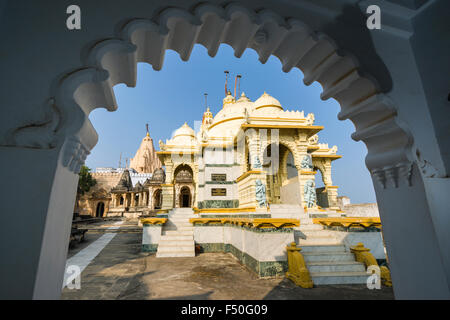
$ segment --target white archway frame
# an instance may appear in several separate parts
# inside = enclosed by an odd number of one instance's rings
[[[351,138],[364,141],[368,149],[366,164],[374,176],[385,186],[387,182],[397,187],[400,180],[410,181],[412,153],[411,155],[412,138],[405,126],[397,121],[394,104],[379,91],[375,80],[369,76],[360,74],[357,61],[349,54],[341,56],[334,42],[323,34],[314,32],[297,19],[284,19],[275,13],[267,10],[253,12],[240,5],[230,4],[224,8],[208,4],[201,4],[192,13],[175,7],[164,10],[152,20],[135,19],[128,22],[114,39],[99,40],[89,51],[84,66],[66,75],[61,81],[55,97],[49,98],[49,105],[54,109],[52,120],[46,126],[34,129],[40,131],[39,136],[27,128],[18,128],[10,133],[9,141],[17,146],[51,148],[66,141],[64,163],[76,173],[99,138],[88,118],[89,113],[96,108],[105,108],[109,111],[117,110],[117,106],[112,87],[122,82],[130,87],[135,87],[137,62],[146,62],[151,64],[154,70],[161,70],[166,49],[177,51],[183,61],[187,61],[195,43],[201,44],[207,48],[209,56],[215,56],[221,43],[225,43],[234,48],[236,57],[240,57],[246,48],[253,48],[258,54],[262,63],[266,62],[270,55],[278,57],[283,65],[282,70],[286,72],[297,66],[304,74],[303,82],[308,85],[317,80],[323,87],[321,99],[335,98],[341,107],[338,119],[351,119],[356,128]]]
[[[421,192],[422,183],[415,156],[411,151],[413,140],[408,128],[396,116],[396,108],[387,96],[380,92],[375,80],[369,75],[364,75],[359,71],[357,62],[351,54],[341,54],[334,42],[324,34],[314,32],[297,19],[285,19],[273,12],[266,10],[252,11],[240,5],[232,4],[222,7],[209,4],[201,4],[191,11],[174,8],[165,9],[151,19],[132,19],[111,38],[99,40],[89,49],[82,66],[60,78],[54,96],[48,98],[48,121],[31,125],[26,125],[10,130],[2,145],[26,148],[54,149],[62,148],[61,158],[63,166],[76,173],[97,141],[97,135],[88,117],[94,108],[104,108],[113,112],[117,107],[112,87],[122,82],[131,87],[136,84],[136,62],[146,62],[151,64],[155,70],[161,70],[165,49],[177,50],[182,60],[188,60],[195,42],[204,45],[211,56],[215,55],[222,42],[234,47],[236,57],[240,57],[246,48],[254,48],[263,64],[273,54],[281,60],[283,72],[297,66],[303,73],[305,85],[317,81],[323,86],[322,99],[335,98],[341,107],[338,119],[351,119],[357,129],[351,138],[363,141],[368,149],[366,164],[376,182],[377,198],[381,203],[386,195],[383,189],[393,190],[418,184],[415,192]],[[395,288],[403,270],[397,269],[392,272]],[[444,236],[439,239],[442,253],[448,245]],[[424,248],[436,248],[432,238]],[[402,294],[408,294],[408,286],[403,283]],[[43,282],[38,279],[33,287],[43,287]],[[395,206],[386,206],[385,211],[392,211]],[[444,291],[437,289],[437,297]],[[417,291],[411,295],[421,296]],[[415,255],[411,251],[407,257]],[[393,201],[391,196],[386,202]]]

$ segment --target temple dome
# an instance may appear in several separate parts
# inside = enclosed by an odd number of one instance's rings
[[[218,112],[214,118],[214,122],[216,122],[231,118],[240,117],[244,116],[245,110],[246,108],[249,112],[253,109],[253,104],[250,99],[246,97],[244,92],[243,92],[240,98],[235,102],[227,104],[223,107],[223,109]]]
[[[185,122],[183,125],[174,132],[173,137],[169,142],[168,140],[168,144],[183,147],[188,146],[192,146],[196,145],[196,141],[195,134],[194,130]]]
[[[263,108],[275,108],[279,110],[283,110],[283,109],[280,102],[275,98],[264,92],[262,96],[255,101],[254,106],[255,110]]]
[[[246,112],[248,115],[253,109],[253,102],[242,93],[241,97],[237,101],[233,103],[226,104],[215,116],[211,125],[209,128],[208,135],[212,137],[229,137],[237,133],[246,116]]]
[[[179,137],[182,136],[195,137],[195,133],[193,129],[185,122],[181,127],[174,132],[173,138]]]
[[[152,175],[151,182],[156,183],[164,183],[165,179],[165,173],[163,169],[161,168],[156,168]]]

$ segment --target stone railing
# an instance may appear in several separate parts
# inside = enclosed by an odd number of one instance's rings
[[[328,227],[341,227],[346,228],[355,227],[370,228],[374,228],[381,229],[381,223],[380,218],[374,217],[375,218],[361,217],[335,217],[331,218],[313,218],[313,223],[322,225]]]
[[[169,219],[165,218],[160,218],[156,217],[158,218],[141,218],[140,221],[142,225],[164,225],[167,221]]]
[[[379,267],[378,263],[374,256],[370,253],[370,249],[366,248],[362,243],[359,243],[355,246],[350,247],[350,251],[354,254],[357,261],[364,263],[366,267],[368,272],[376,273],[381,279],[384,285],[390,287],[392,286],[392,282],[390,273],[389,269],[385,266]]]
[[[301,248],[297,247],[295,242],[293,242],[286,248],[287,250],[288,270],[285,275],[289,279],[294,282],[298,286],[305,288],[313,288],[313,282],[310,276],[309,270],[308,270],[303,256],[300,252]]]
[[[231,225],[243,227],[260,229],[273,228],[279,229],[280,228],[289,228],[298,227],[300,224],[300,220],[294,219],[286,219],[264,218],[192,218],[188,221],[194,225]]]

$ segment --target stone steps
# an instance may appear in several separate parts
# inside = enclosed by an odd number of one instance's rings
[[[300,233],[308,238],[314,238],[319,237],[317,238],[328,237],[335,237],[332,235],[330,235],[330,233],[326,231],[322,230],[306,230],[300,231],[302,230],[295,230],[298,232],[302,232]]]
[[[301,252],[305,254],[308,253],[324,253],[322,252],[331,253],[346,253],[345,250],[345,246],[343,245],[331,243],[330,244],[312,245],[302,245],[301,248]]]
[[[166,231],[186,231],[193,232],[193,228],[192,226],[190,227],[185,226],[181,227],[173,226],[168,226],[163,230]]]
[[[193,232],[189,231],[171,230],[164,230],[162,233],[163,236],[168,235],[172,235],[189,236],[193,236]]]
[[[310,275],[313,281],[314,285],[327,285],[348,284],[367,284],[367,278],[370,276],[365,272],[310,272]]]
[[[337,261],[331,262],[326,261],[322,262],[312,262],[308,263],[308,268],[311,273],[326,272],[365,272],[365,268],[364,264],[356,261]]]
[[[158,245],[156,257],[160,258],[163,257],[195,257],[195,246],[193,234],[194,229],[192,225],[188,220],[194,216],[192,208],[177,208],[170,211],[168,215],[168,222],[163,226],[162,235]]]
[[[298,227],[294,230],[305,231],[314,231],[323,230],[323,227],[320,225],[314,224],[310,224],[304,225],[301,223],[300,222],[300,227]]]
[[[304,252],[303,255],[307,266],[309,262],[325,262],[346,261],[355,261],[355,257],[352,253],[344,252],[318,252],[320,253],[312,252]]]
[[[336,241],[334,238],[325,237],[323,238],[316,238],[298,239],[298,243],[300,247],[309,246],[321,245],[330,246],[335,245]]]
[[[181,247],[190,247],[194,245],[194,240],[192,239],[165,239],[161,238],[159,243],[161,246],[161,244],[165,247],[170,247],[174,246]]]
[[[166,258],[183,257],[195,257],[195,251],[194,253],[188,252],[159,252],[161,253],[157,253],[156,256],[158,258]]]
[[[167,235],[162,235],[160,241],[175,240],[181,240],[179,241],[188,240],[193,240],[193,236],[189,234],[183,235],[184,234],[175,233],[177,234]]]
[[[193,250],[195,246],[193,240],[189,241],[181,241],[178,240],[174,241],[166,241],[162,243],[163,245],[160,249],[158,244],[158,251],[161,252],[181,252]]]

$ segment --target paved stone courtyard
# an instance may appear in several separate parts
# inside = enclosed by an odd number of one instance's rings
[[[117,233],[114,237],[88,265],[81,274],[81,290],[64,288],[61,299],[197,299],[201,300],[210,299],[358,299],[394,299],[392,288],[383,287],[379,290],[368,290],[365,285],[347,285],[316,287],[312,289],[304,289],[296,286],[290,281],[284,278],[268,279],[259,279],[236,260],[231,254],[219,253],[204,253],[192,258],[156,258],[154,254],[141,253],[141,233]],[[72,257],[77,253],[86,248],[104,234],[87,232],[85,241],[69,251],[68,258]]]

